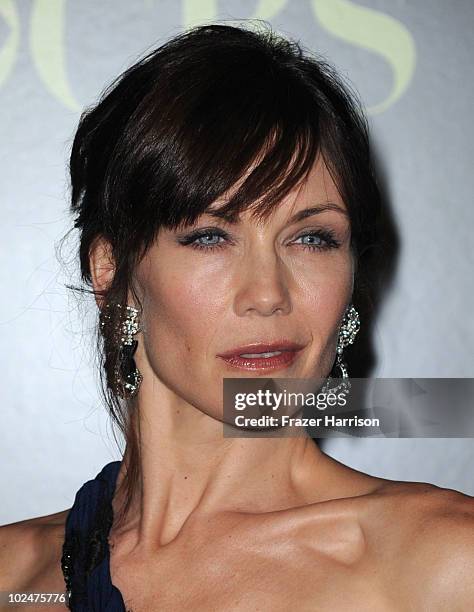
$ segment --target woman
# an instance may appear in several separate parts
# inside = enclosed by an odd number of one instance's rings
[[[357,308],[364,298],[367,258],[374,244],[381,199],[371,167],[366,122],[355,98],[328,64],[302,52],[300,47],[271,33],[221,25],[201,26],[177,36],[126,71],[81,118],[71,153],[72,209],[80,236],[81,277],[91,286],[100,311],[98,335],[108,406],[127,439],[123,461],[110,463],[78,491],[72,509],[2,527],[2,590],[63,591],[65,578],[72,610],[142,611],[261,610],[472,610],[474,595],[474,503],[471,497],[429,484],[392,481],[358,472],[325,455],[310,437],[223,437],[222,379],[236,377],[327,378],[335,362],[345,372],[341,349],[355,338],[359,323]]]

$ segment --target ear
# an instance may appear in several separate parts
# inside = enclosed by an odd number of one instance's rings
[[[115,264],[113,260],[111,243],[103,237],[99,235],[93,242],[89,250],[89,260],[92,284],[95,291],[105,291],[112,283],[115,272]],[[97,305],[101,308],[104,300],[100,294],[95,296]]]

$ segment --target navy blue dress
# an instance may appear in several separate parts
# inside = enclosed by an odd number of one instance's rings
[[[61,565],[69,597],[69,608],[75,612],[127,612],[119,589],[112,584],[110,573],[108,537],[113,518],[112,501],[119,470],[121,465],[121,461],[114,461],[104,466],[94,479],[88,481],[77,491],[74,503],[68,514],[65,527],[65,539],[63,544]]]

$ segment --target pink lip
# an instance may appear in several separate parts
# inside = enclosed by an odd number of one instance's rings
[[[284,367],[288,367],[296,358],[301,350],[304,346],[290,341],[283,340],[270,343],[254,343],[241,346],[217,355],[232,366],[241,369],[252,371],[278,369]],[[271,357],[253,357],[241,357],[241,353],[255,353],[274,352],[279,350],[282,354]]]
[[[256,342],[239,346],[219,354],[217,356],[226,358],[234,356],[238,356],[244,353],[272,352],[277,351],[297,351],[303,348],[303,345],[287,340],[281,340],[277,341],[274,341],[270,343],[262,343]]]

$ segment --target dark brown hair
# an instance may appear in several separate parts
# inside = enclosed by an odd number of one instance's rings
[[[219,197],[237,183],[256,160],[255,168],[221,209],[223,217],[235,218],[249,207],[257,220],[269,216],[282,198],[305,177],[321,153],[347,207],[351,222],[351,245],[357,264],[353,302],[356,306],[364,292],[364,259],[375,242],[380,196],[371,163],[367,123],[356,94],[324,59],[302,48],[299,43],[276,35],[266,23],[256,29],[218,24],[200,26],[181,33],[143,57],[108,86],[96,104],[83,111],[72,145],[70,168],[72,199],[71,208],[80,237],[79,255],[82,281],[92,287],[89,255],[95,239],[102,236],[110,242],[115,266],[114,280],[102,295],[106,302],[125,305],[129,289],[141,305],[131,282],[134,268],[153,243],[161,226],[172,229],[195,221]],[[104,397],[112,418],[125,437],[129,459],[125,481],[126,497],[122,517],[128,509],[139,474],[139,449],[137,428],[131,416],[136,408],[136,400],[122,402],[114,391],[113,372],[119,355],[116,340],[97,326],[97,344]]]

